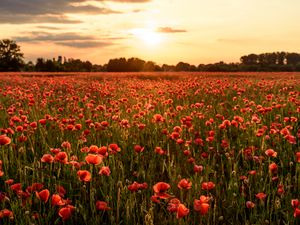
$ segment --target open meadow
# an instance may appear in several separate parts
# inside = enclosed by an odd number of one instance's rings
[[[232,224],[300,224],[300,74],[290,73],[105,73],[1,73],[0,81],[0,224],[30,225],[35,224],[66,224],[82,225],[107,224],[128,225],[143,224],[147,225]]]

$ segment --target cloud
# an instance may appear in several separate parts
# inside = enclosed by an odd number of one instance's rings
[[[16,37],[12,38],[18,42],[27,43],[31,43],[50,42],[59,45],[76,48],[88,48],[101,47],[105,47],[113,45],[116,45],[118,40],[123,38],[106,37],[102,39],[99,39],[94,36],[90,35],[82,35],[75,33],[71,32],[61,33],[54,34],[46,32],[31,32],[26,35],[27,36]]]
[[[129,3],[145,3],[153,1],[151,0],[106,0],[109,1],[114,2]]]
[[[62,30],[63,28],[56,27],[50,26],[38,25],[40,26],[36,26],[36,28],[40,29],[49,30]]]
[[[91,41],[79,41],[65,42],[67,41],[62,42],[58,41],[60,42],[56,42],[56,44],[65,46],[75,48],[90,48],[101,47],[105,47],[110,46],[115,44],[111,42]]]
[[[83,35],[78,35],[80,34],[70,32],[53,34],[52,33],[44,32],[30,32],[28,36],[18,37],[14,37],[14,41],[15,40],[19,42],[35,42],[50,41],[55,42],[60,41],[64,41],[83,40],[94,40],[94,38],[93,36]]]
[[[92,5],[82,5],[78,4],[74,5],[74,3],[83,3],[87,0],[25,0],[1,0],[0,5],[0,23],[20,24],[25,23],[77,23],[81,21],[76,20],[72,20],[67,17],[66,18],[66,14],[109,14],[122,13],[105,7],[99,7]]]
[[[69,17],[62,15],[58,16],[54,15],[36,15],[34,16],[23,14],[14,15],[12,14],[1,13],[1,9],[0,12],[0,24],[24,24],[28,23],[35,24],[49,23],[66,24],[74,24],[81,23],[81,21],[77,20],[70,19]]]
[[[169,27],[161,27],[157,29],[158,32],[165,33],[182,33],[187,32],[187,30],[181,29],[176,29]]]

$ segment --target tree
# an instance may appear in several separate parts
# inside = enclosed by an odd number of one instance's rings
[[[7,39],[3,39],[5,40],[0,40],[0,71],[20,71],[24,64],[23,59],[23,53],[21,53],[20,46],[17,45],[15,41]]]
[[[175,70],[179,72],[182,71],[190,71],[190,69],[191,65],[187,63],[183,62],[179,62],[175,67]]]
[[[242,63],[242,64],[249,65],[256,65],[258,61],[258,55],[254,54],[250,54],[246,56],[242,56],[240,59]]]
[[[296,53],[287,53],[286,56],[287,64],[290,65],[290,64],[295,65],[299,63],[300,63],[300,54]]]

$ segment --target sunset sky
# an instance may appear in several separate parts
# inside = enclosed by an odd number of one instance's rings
[[[279,51],[300,52],[300,30],[298,24],[300,20],[300,0],[164,0],[99,0],[95,1],[77,0],[0,0],[0,39],[8,38],[16,40],[20,44],[26,60],[31,60],[35,61],[37,57],[51,58],[59,55],[87,60],[94,63],[105,64],[110,58],[125,57],[136,57],[157,62],[159,64],[165,63],[172,64],[182,61],[193,64],[217,62],[222,60],[226,62],[238,62],[240,57],[246,54]]]

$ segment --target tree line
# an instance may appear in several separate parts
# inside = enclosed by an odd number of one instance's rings
[[[110,59],[107,64],[101,65],[94,64],[89,61],[83,61],[79,59],[68,58],[60,56],[51,59],[37,58],[36,62],[24,62],[24,55],[21,51],[20,47],[14,40],[5,39],[0,41],[0,71],[6,71],[51,72],[141,72],[164,71],[169,72],[173,71],[178,72],[186,71],[193,72],[199,71],[204,72],[219,72],[260,71],[267,71],[273,72],[285,71],[289,72],[296,71],[300,71],[300,53],[278,52],[255,54],[251,54],[240,57],[240,63],[228,63],[220,62],[208,64],[191,65],[191,64],[184,62],[180,62],[175,65],[164,64],[160,66],[154,62],[132,57],[127,59],[123,57],[120,58]]]

